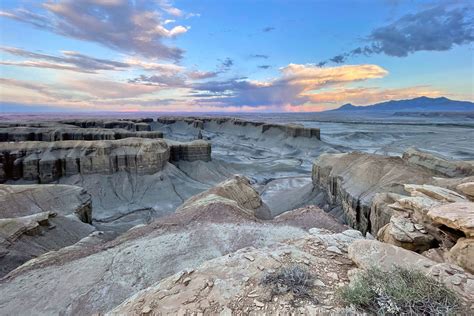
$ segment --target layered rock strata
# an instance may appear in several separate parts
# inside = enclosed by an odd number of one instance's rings
[[[282,132],[289,137],[303,137],[310,138],[314,137],[320,140],[320,129],[305,127],[303,125],[295,124],[274,124],[252,121],[246,121],[241,119],[222,117],[159,117],[157,120],[158,123],[166,125],[182,122],[190,125],[195,128],[201,129],[205,128],[207,124],[214,123],[220,125],[225,124],[229,124],[237,126],[246,126],[258,128],[262,134],[270,132],[273,130]]]
[[[83,119],[85,120],[78,119],[73,120],[66,120],[60,121],[60,123],[77,126],[83,128],[95,128],[116,129],[116,128],[129,130],[132,131],[151,131],[151,126],[147,123],[151,123],[150,119],[136,120],[91,120]]]
[[[432,174],[423,168],[409,163],[398,157],[393,157],[356,152],[340,154],[323,154],[313,164],[312,178],[314,186],[323,190],[326,194],[328,201],[332,207],[341,207],[349,225],[363,232],[369,232],[376,236],[379,229],[390,221],[393,211],[386,203],[387,199],[394,199],[396,194],[404,194],[404,183],[428,183],[432,181]]]
[[[402,158],[412,164],[415,164],[423,167],[433,172],[444,176],[451,177],[465,177],[474,175],[474,161],[457,161],[449,160],[424,152],[419,151],[415,148],[410,148],[404,152]]]
[[[121,171],[135,172],[141,174],[148,174],[157,172],[163,169],[164,164],[169,160],[170,154],[169,147],[165,141],[140,138],[127,138],[122,140],[106,141],[75,141],[41,142],[0,143],[0,182],[22,179],[44,183],[50,183],[62,177],[77,174],[110,173]]]
[[[211,145],[209,142],[201,140],[197,140],[185,143],[168,140],[166,141],[170,148],[170,161],[194,161],[198,160],[205,161],[211,161]]]
[[[38,141],[50,141],[77,140],[115,140],[132,137],[149,138],[163,138],[163,133],[156,131],[133,131],[122,129],[89,128],[61,127],[9,127],[0,129],[0,142]]]

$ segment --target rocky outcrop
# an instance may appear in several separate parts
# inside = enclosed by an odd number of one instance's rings
[[[157,122],[164,125],[168,125],[182,122],[195,128],[202,129],[206,128],[208,124],[216,124],[220,125],[227,124],[238,126],[245,126],[258,128],[262,134],[272,133],[274,131],[281,132],[288,137],[300,137],[320,139],[320,129],[305,127],[303,125],[295,124],[272,124],[254,121],[248,121],[240,119],[228,117],[158,117]]]
[[[393,200],[395,194],[404,194],[404,183],[429,183],[432,179],[432,174],[421,167],[410,164],[398,157],[393,157],[356,152],[340,154],[323,154],[313,164],[312,178],[314,186],[324,191],[330,204],[334,207],[342,207],[347,223],[351,226],[363,232],[369,232],[375,235],[381,227],[388,223],[394,210],[387,207],[386,199]]]
[[[417,270],[433,277],[457,293],[468,302],[474,301],[474,276],[471,274],[454,265],[445,263],[439,263],[431,260],[417,253],[392,245],[373,240],[357,240],[350,245],[348,251],[349,256],[360,269],[367,269],[375,266],[383,271],[387,271],[391,270],[395,267],[400,267],[413,270]]]
[[[197,140],[185,143],[168,140],[166,140],[170,148],[170,161],[195,161],[199,160],[204,161],[211,161],[211,145],[209,142],[202,140]]]
[[[270,212],[268,208],[262,201],[259,194],[250,184],[247,178],[240,176],[236,176],[225,181],[206,191],[194,196],[183,203],[176,211],[177,214],[186,213],[190,217],[201,216],[212,216],[216,222],[220,218],[224,218],[227,220],[232,217],[238,218],[242,217],[246,220],[254,220],[255,218],[266,219],[270,219]],[[191,214],[197,214],[192,216]]]
[[[170,153],[168,145],[162,140],[155,140],[140,138],[127,138],[122,140],[106,141],[74,141],[42,142],[0,143],[0,182],[21,179],[33,181],[40,183],[50,183],[62,177],[76,174],[109,173],[120,171],[135,172],[141,174],[154,173],[160,171],[169,159]]]
[[[163,133],[158,131],[149,131],[149,128],[144,131],[133,131],[122,129],[89,128],[80,128],[63,126],[55,127],[34,127],[25,126],[21,127],[14,127],[0,128],[0,142],[38,141],[47,141],[82,140],[115,140],[132,137],[149,138],[155,139],[163,137]]]
[[[0,277],[27,261],[48,251],[58,249],[73,244],[96,229],[90,225],[92,219],[92,212],[91,197],[80,187],[61,185],[0,185]]]
[[[415,148],[410,148],[406,151],[405,151],[402,158],[409,163],[421,166],[431,171],[444,176],[453,177],[470,176],[474,175],[474,162],[470,161],[457,161],[449,160],[427,153],[420,151]]]

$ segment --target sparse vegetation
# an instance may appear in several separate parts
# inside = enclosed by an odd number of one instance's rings
[[[462,305],[456,294],[432,278],[425,275],[421,272],[399,268],[394,268],[392,271],[386,272],[374,267],[363,272],[348,286],[341,288],[339,295],[342,302],[347,305],[352,305],[358,309],[380,315],[452,315],[462,313]]]
[[[271,296],[280,295],[291,293],[294,299],[306,299],[314,301],[316,300],[313,296],[311,292],[314,286],[314,279],[310,272],[305,267],[298,265],[292,265],[287,267],[283,267],[273,273],[266,273],[262,279],[262,284],[271,287]]]

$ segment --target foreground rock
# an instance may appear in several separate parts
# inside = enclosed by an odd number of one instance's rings
[[[75,243],[95,230],[90,224],[92,219],[91,198],[82,188],[73,186],[59,185],[0,185],[0,276],[2,276],[28,260],[51,250],[55,250]]]
[[[242,249],[229,255],[208,261],[195,269],[184,270],[153,285],[129,298],[106,315],[179,314],[201,313],[206,314],[255,314],[263,313],[269,315],[300,313],[309,315],[331,313],[342,313],[346,310],[339,306],[334,294],[338,287],[348,282],[347,273],[351,266],[351,262],[343,256],[339,256],[325,249],[326,245],[313,237],[308,237],[287,241],[256,249],[252,247]],[[307,299],[291,300],[291,294],[272,295],[272,290],[262,283],[264,276],[274,274],[280,268],[298,265],[311,272],[315,280]],[[333,264],[336,256],[339,264]]]

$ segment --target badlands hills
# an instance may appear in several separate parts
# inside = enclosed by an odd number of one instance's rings
[[[69,315],[107,314],[112,315],[290,314],[356,314],[364,311],[342,303],[338,295],[340,288],[354,282],[359,274],[375,266],[385,272],[397,267],[414,269],[432,278],[458,295],[467,314],[473,307],[474,295],[474,162],[452,160],[408,147],[402,155],[392,156],[346,150],[344,146],[325,141],[319,129],[295,124],[270,123],[223,117],[161,117],[157,119],[115,120],[81,119],[34,122],[0,122],[0,314]],[[307,289],[273,291],[261,280],[271,280],[283,269],[296,266],[309,272],[311,283]]]

